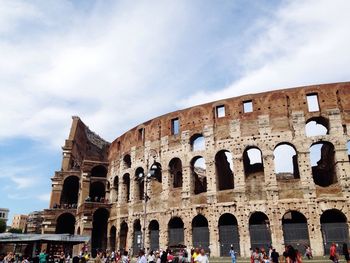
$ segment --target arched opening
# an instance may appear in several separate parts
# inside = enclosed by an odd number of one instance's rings
[[[203,135],[201,134],[194,134],[190,139],[190,143],[192,151],[200,151],[205,150],[205,139]]]
[[[216,175],[218,187],[218,190],[223,190],[232,189],[234,188],[234,184],[233,165],[232,155],[229,151],[225,150],[221,150],[216,154],[215,159]]]
[[[231,245],[233,245],[234,251],[240,254],[239,236],[237,220],[235,216],[229,213],[224,213],[226,214],[221,215],[219,219],[219,225],[218,223],[219,231],[220,256],[224,257],[228,255],[228,251],[230,250]]]
[[[246,177],[251,175],[258,176],[263,176],[264,174],[264,169],[262,157],[262,153],[260,149],[256,147],[249,147],[244,150],[243,155],[244,172]]]
[[[209,238],[209,233],[208,222],[206,218],[202,215],[200,215],[200,214],[193,218],[192,223],[192,235],[193,247],[203,248],[206,251],[210,253],[209,248],[209,243],[210,245]]]
[[[114,202],[118,201],[119,189],[119,177],[117,176],[116,175],[113,181],[113,198],[111,198],[111,201]]]
[[[70,213],[62,213],[57,219],[56,224],[56,228],[55,233],[58,234],[74,234],[75,226],[75,216]]]
[[[199,194],[207,191],[207,186],[206,167],[205,160],[202,156],[198,156],[193,158],[191,162],[192,180],[193,193],[195,194]]]
[[[280,143],[282,144],[278,144],[274,150],[274,158],[275,172],[278,180],[279,179],[295,179],[300,178],[299,169],[298,164],[297,153],[294,147],[291,145],[287,143]]]
[[[156,166],[155,172],[154,175],[153,175],[157,182],[161,183],[162,181],[162,167],[160,163],[156,162],[154,162],[151,167],[152,167],[153,170],[154,166]]]
[[[268,251],[268,248],[271,244],[271,235],[269,219],[268,219],[267,215],[261,212],[255,212],[250,216],[249,223],[249,228],[251,243],[251,248],[265,248],[266,251]]]
[[[92,168],[91,173],[91,177],[97,177],[106,178],[107,176],[107,170],[104,166],[100,165],[99,165]]]
[[[305,128],[306,136],[309,137],[316,136],[320,136],[329,134],[329,120],[323,117],[312,117],[314,118],[310,118],[306,123]]]
[[[144,169],[142,167],[138,167],[135,172],[135,179],[137,186],[135,189],[135,200],[143,200],[144,198],[145,193],[144,190],[144,181],[142,179],[144,175]]]
[[[129,202],[130,200],[130,176],[128,173],[123,175],[123,194],[124,202]]]
[[[127,154],[123,157],[123,161],[125,169],[131,168],[131,156],[128,154]]]
[[[91,246],[93,257],[96,255],[96,251],[100,249],[103,250],[107,249],[107,226],[109,214],[108,210],[107,210],[103,208],[99,208],[94,212],[92,225],[93,225],[91,241]]]
[[[128,227],[127,223],[124,221],[123,221],[120,226],[119,243],[119,249],[122,251],[126,250],[127,241]]]
[[[317,142],[310,147],[310,160],[311,162],[313,179],[315,184],[324,187],[331,185],[337,182],[337,179],[335,165],[335,152],[333,144],[326,142]]]
[[[150,248],[151,250],[155,251],[159,249],[159,225],[158,221],[154,220],[152,220],[149,225],[149,230]]]
[[[133,251],[134,255],[137,255],[139,252],[142,246],[142,236],[140,220],[138,219],[134,221],[133,228],[133,235],[134,233],[133,240]]]
[[[306,249],[306,246],[310,246],[310,242],[309,238],[307,220],[305,216],[299,212],[295,211],[290,211],[283,215],[282,224],[284,240],[284,245],[291,245],[298,250],[304,254]]]
[[[116,249],[116,227],[114,226],[112,226],[110,230],[110,236],[109,234],[110,238],[109,236],[110,240],[110,249],[113,251],[117,250]]]
[[[183,180],[182,167],[182,163],[180,159],[178,158],[173,158],[169,163],[169,172],[172,179],[172,184],[173,188],[181,188],[182,186]]]
[[[184,243],[184,224],[181,218],[177,217],[174,217],[170,219],[168,225],[168,246],[175,246],[181,244],[183,245]]]
[[[91,199],[92,202],[103,202],[105,197],[105,187],[104,183],[103,183],[99,181],[95,181],[97,182],[92,182],[90,185],[90,191],[89,195]]]
[[[340,245],[344,243],[349,243],[349,231],[347,223],[347,219],[345,215],[340,211],[336,209],[331,209],[323,212],[320,219],[321,224],[321,228],[323,239],[325,254],[329,254],[329,250],[332,243]]]
[[[79,178],[75,176],[69,176],[64,180],[62,192],[61,193],[60,204],[63,205],[67,204],[68,205],[76,204],[78,203],[79,183]]]

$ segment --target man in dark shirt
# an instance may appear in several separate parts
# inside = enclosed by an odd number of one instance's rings
[[[279,253],[275,251],[277,250],[273,249],[271,253],[271,257],[272,263],[278,263],[279,261]]]

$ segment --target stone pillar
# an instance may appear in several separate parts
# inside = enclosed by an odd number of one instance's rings
[[[216,224],[210,224],[209,222],[209,229],[210,249],[210,256],[213,257],[219,257],[220,255],[219,238],[219,233],[218,228]]]
[[[86,198],[89,196],[90,186],[90,179],[87,177],[88,173],[83,172],[82,175],[82,177],[80,181],[81,183],[79,195],[78,205],[80,205],[84,203]]]
[[[187,247],[191,248],[193,247],[192,236],[192,226],[190,221],[185,220],[184,223],[184,242]]]
[[[207,197],[208,203],[216,203],[217,184],[216,183],[216,172],[215,161],[213,161],[215,158],[211,156],[206,156],[206,168],[207,188]]]
[[[169,169],[165,169],[163,170],[162,183],[162,194],[161,196],[163,201],[169,200],[168,199],[169,195],[169,191],[171,180],[171,175]]]
[[[250,257],[250,250],[251,244],[250,239],[249,226],[248,221],[249,223],[249,218],[245,215],[239,215],[241,216],[237,216],[238,224],[239,239],[240,247],[240,256],[243,257]],[[243,212],[243,207],[241,207],[241,208]]]
[[[167,222],[168,217],[162,217],[161,219],[160,217],[159,228],[159,244],[160,248],[165,249],[168,245],[168,220]]]
[[[313,179],[312,175],[312,171],[310,161],[310,153],[309,151],[305,151],[299,150],[298,153],[298,163],[300,174],[301,185],[304,195],[304,199],[315,198],[316,196],[316,188]]]
[[[309,204],[309,214],[312,215],[308,219],[308,227],[310,243],[310,246],[313,252],[314,257],[315,256],[323,256],[324,254],[323,237],[321,228],[320,217],[318,213],[316,213],[316,204]]]
[[[264,150],[263,155],[264,174],[264,178],[266,187],[266,195],[268,202],[277,202],[279,197],[278,194],[278,189],[277,180],[274,168],[275,168],[274,161],[274,156],[272,151],[268,150]]]
[[[190,206],[189,199],[193,188],[191,174],[191,170],[190,166],[186,165],[187,166],[183,166],[183,179],[182,194],[182,198],[183,202],[182,203],[184,207],[188,207],[189,204]]]
[[[271,235],[272,245],[279,253],[283,253],[281,252],[284,251],[284,245],[283,247],[284,239],[282,225],[282,220],[278,217],[280,216],[279,213],[275,213],[275,214],[270,215],[270,227]],[[279,210],[278,209],[277,205],[274,205],[272,210],[275,211]]]

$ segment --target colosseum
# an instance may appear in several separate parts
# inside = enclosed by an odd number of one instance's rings
[[[109,143],[94,133],[77,117],[73,117],[70,133],[63,147],[62,168],[53,175],[50,207],[44,211],[43,233],[73,233],[91,236],[90,248],[137,250],[141,247],[155,249],[182,244],[188,247],[204,247],[214,256],[226,256],[231,243],[241,256],[250,256],[250,248],[272,245],[281,253],[285,244],[291,244],[302,250],[309,244],[316,256],[326,254],[332,241],[338,243],[349,242],[350,183],[350,82],[343,82],[286,89],[225,99],[169,113],[140,124]]]

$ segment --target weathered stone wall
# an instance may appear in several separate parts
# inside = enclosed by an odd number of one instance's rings
[[[109,211],[108,228],[108,246],[114,245],[118,248],[132,249],[134,222],[138,219],[146,232],[146,248],[150,245],[148,225],[153,219],[159,223],[160,237],[159,241],[160,247],[165,248],[168,244],[168,222],[175,217],[181,218],[184,224],[184,244],[192,248],[192,220],[199,214],[204,215],[208,222],[211,255],[218,256],[220,252],[219,217],[227,212],[235,216],[238,226],[240,255],[246,256],[250,254],[251,240],[249,228],[249,218],[255,212],[263,212],[269,218],[266,223],[271,235],[272,244],[278,251],[283,252],[284,239],[282,227],[282,218],[288,211],[297,211],[306,216],[310,243],[315,255],[323,255],[324,249],[320,218],[324,211],[331,209],[337,209],[347,217],[346,223],[349,224],[349,189],[350,167],[347,151],[347,143],[350,139],[350,83],[336,83],[281,90],[227,99],[174,112],[155,118],[130,130],[115,140],[108,148],[102,139],[86,140],[87,136],[79,126],[79,119],[73,119],[72,129],[63,151],[62,171],[57,172],[54,177],[50,209],[46,210],[47,232],[54,232],[56,225],[55,221],[63,211],[52,207],[58,202],[62,193],[63,179],[70,175],[79,176],[79,196],[78,207],[71,212],[76,216],[75,232],[81,234],[91,234],[93,230],[93,216],[96,210],[103,208]],[[334,147],[334,160],[335,180],[330,186],[322,187],[315,184],[310,161],[310,146],[319,142],[330,142]],[[296,157],[292,160],[298,167],[297,175],[286,174],[281,177],[275,173],[274,150],[280,143],[289,143],[296,151]],[[135,170],[141,166],[147,173],[154,160],[162,166],[162,181],[151,181],[146,190],[150,199],[147,205],[147,218],[144,226],[144,202],[140,197],[139,182],[135,180]],[[220,176],[215,165],[226,163],[221,161],[215,162],[215,156],[221,149],[231,153],[233,166],[233,189],[220,190]],[[199,155],[205,159],[206,193],[194,194],[194,182],[191,164]],[[321,116],[329,122],[328,133],[323,135],[307,137],[305,133],[305,124],[312,118]],[[106,185],[106,203],[86,202],[90,185],[95,180],[100,180]],[[255,165],[248,176],[245,164],[244,151],[252,147],[260,149],[263,168]],[[169,168],[169,164],[173,158],[180,158],[182,166],[182,187],[173,188],[174,175]],[[201,134],[205,140],[205,150],[192,151],[191,139],[194,134]],[[90,172],[97,164],[108,168],[107,178],[92,178]],[[317,94],[319,110],[312,112],[308,111],[307,94]],[[120,240],[122,222],[128,226],[126,247]],[[179,134],[172,134],[172,119],[179,119]],[[252,101],[253,112],[244,112],[243,102]],[[217,117],[217,106],[224,106],[225,116]],[[131,166],[124,161],[126,155],[130,156]],[[124,183],[127,176],[130,180],[128,197],[128,186]],[[111,230],[113,226],[116,230],[115,237]],[[93,143],[94,147],[87,147],[88,143]]]

